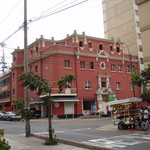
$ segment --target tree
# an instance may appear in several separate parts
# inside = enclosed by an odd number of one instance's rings
[[[134,72],[131,74],[131,79],[133,84],[143,88],[142,92],[143,90],[143,93],[141,95],[141,96],[144,102],[145,101],[150,102],[150,91],[147,87],[148,83],[150,83],[150,66],[149,64],[147,69],[146,67],[141,73],[142,74],[138,74]]]
[[[19,98],[21,99],[14,99],[13,102],[14,103],[16,104],[17,110],[17,115],[21,115],[22,119],[23,118],[25,117],[24,110],[24,106],[23,99]]]
[[[39,75],[32,72],[25,72],[18,76],[18,81],[24,81],[21,85],[21,86],[26,87],[27,87],[32,91],[37,90],[36,94],[39,96],[44,93],[48,94],[47,95],[47,96],[41,99],[46,102],[48,105],[48,121],[49,137],[49,144],[51,144],[53,140],[53,133],[51,117],[51,105],[52,103],[51,94],[53,86],[57,83],[58,87],[59,85],[59,89],[60,93],[62,91],[66,84],[66,83],[70,83],[71,84],[74,79],[75,81],[75,77],[71,74],[68,74],[63,77],[59,80],[55,82],[54,81],[52,85],[50,85],[48,80],[41,77]]]

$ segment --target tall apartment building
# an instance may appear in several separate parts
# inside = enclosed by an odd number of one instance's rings
[[[149,17],[150,11],[150,0],[136,0],[136,4],[138,5],[139,11],[140,24],[140,28],[142,40],[143,49],[144,61],[144,65],[146,68],[149,63],[150,65],[150,49],[149,45],[150,41],[150,15]]]
[[[68,36],[64,39],[57,41],[54,40],[54,38],[50,39],[44,39],[43,36],[28,46],[28,60],[29,64],[28,69],[33,72],[38,74],[44,78],[48,79],[49,83],[51,84],[59,79],[68,73],[70,73],[74,75],[76,79],[72,84],[70,89],[66,88],[60,94],[57,84],[52,90],[52,98],[54,102],[52,106],[52,112],[53,116],[64,117],[78,116],[93,113],[93,107],[96,111],[99,107],[103,112],[107,113],[107,109],[106,107],[108,100],[113,100],[116,94],[116,99],[123,99],[133,97],[133,87],[131,83],[131,71],[139,72],[138,65],[138,60],[137,56],[132,56],[132,61],[129,55],[123,53],[123,50],[121,46],[122,43],[116,43],[111,40],[87,36],[83,32],[82,36],[75,31],[72,35]],[[24,98],[24,93],[23,87],[20,86],[21,83],[17,81],[16,77],[24,71],[23,66],[24,61],[23,60],[24,53],[23,49],[17,49],[12,53],[13,57],[12,70],[11,76],[12,80],[11,81],[12,87],[11,89],[12,99]],[[29,91],[29,97],[31,106],[41,110],[42,116],[46,116],[47,112],[47,106],[42,103],[36,93]],[[138,87],[135,87],[135,96],[139,98],[140,92]],[[131,68],[131,61],[132,63],[132,71]]]
[[[135,0],[103,0],[103,8],[104,24],[105,38],[112,39],[114,38],[116,42],[117,41],[121,41],[126,42],[123,44],[124,48],[124,52],[133,55],[138,55],[139,62],[139,66],[140,70],[144,70],[143,57],[142,43],[141,39],[140,26],[139,18],[138,7],[135,3]]]

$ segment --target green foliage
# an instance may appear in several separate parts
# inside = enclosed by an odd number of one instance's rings
[[[150,65],[148,65],[148,68],[144,69],[141,73],[140,75],[134,72],[131,74],[132,83],[135,85],[140,86],[138,87],[143,87],[143,94],[142,92],[141,97],[143,100],[144,101],[150,102],[150,90],[149,90],[146,88],[148,83],[150,82]]]
[[[48,80],[41,77],[39,75],[32,72],[25,72],[18,76],[18,81],[25,81],[20,86],[27,87],[32,91],[37,90],[37,95],[41,95],[43,93],[49,94],[46,97],[42,98],[42,101],[49,106],[49,127],[51,127],[51,103],[52,105],[51,96],[51,91],[53,86],[54,86],[55,82],[51,85],[50,85]],[[59,90],[62,91],[64,87],[66,87],[70,86],[73,80],[75,80],[75,77],[71,74],[67,74],[67,75],[61,78],[62,79],[57,81],[57,85],[59,86]],[[55,136],[52,136],[53,133],[52,132],[50,128],[49,131],[49,138],[46,142],[45,144],[48,145],[53,145],[57,143],[58,143]],[[30,111],[29,113],[27,109],[27,111],[25,111],[25,117],[30,117]],[[69,84],[66,84],[67,83]]]
[[[27,73],[22,73],[22,74],[18,76],[18,81],[24,80],[22,81],[24,81],[21,85],[21,86],[26,87],[27,87],[32,91],[37,90],[37,95],[41,95],[43,92],[47,93],[51,90],[51,86],[48,82],[48,80],[41,77],[39,75],[32,72],[25,72]]]
[[[58,144],[58,140],[55,136],[52,140],[48,138],[45,142],[44,145],[57,145]]]
[[[23,99],[15,99],[14,98],[13,103],[15,103],[17,108],[17,113],[15,114],[19,115],[24,116],[24,106]]]
[[[15,103],[17,108],[17,113],[15,114],[20,115],[21,115],[22,119],[30,119],[32,117],[32,113],[28,110],[25,110],[24,108],[24,104],[22,99],[15,99],[14,98],[13,103]]]
[[[133,84],[141,87],[142,85],[142,77],[138,74],[134,72],[132,72],[131,75],[131,79]]]
[[[10,150],[11,148],[11,147],[8,142],[8,140],[7,142],[5,138],[0,136],[0,150]]]
[[[142,86],[144,86],[145,87],[150,80],[150,65],[148,65],[148,68],[144,69],[141,73],[140,75],[134,72],[131,74],[132,82],[134,84],[141,87]]]
[[[143,101],[149,102],[150,104],[150,90],[149,90],[146,88],[145,87],[142,94],[141,95],[141,99],[142,97]]]
[[[54,129],[51,129],[50,127],[49,131],[53,136],[53,138],[52,139],[48,138],[45,142],[44,145],[57,145],[58,144],[58,140],[56,136],[55,134],[54,136]]]
[[[70,74],[68,74],[66,75],[59,80],[58,79],[57,84],[59,87],[59,92],[62,92],[63,88],[70,88],[71,86],[71,84],[75,79],[74,75]]]

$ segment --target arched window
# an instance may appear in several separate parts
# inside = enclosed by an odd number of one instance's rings
[[[117,53],[120,53],[120,48],[118,46],[116,50],[117,50]]]
[[[103,45],[101,43],[99,46],[99,50],[103,50]]]
[[[83,47],[83,42],[81,40],[79,43],[79,47]]]
[[[114,46],[110,45],[110,52],[113,52],[113,47]]]
[[[90,41],[88,44],[88,48],[92,48],[92,45]]]

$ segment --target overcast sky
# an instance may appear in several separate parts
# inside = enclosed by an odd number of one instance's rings
[[[27,10],[28,12],[27,16],[28,20],[33,20],[28,26],[28,45],[35,41],[35,39],[40,37],[42,34],[44,38],[51,39],[52,36],[56,40],[64,39],[66,36],[66,34],[72,34],[74,30],[77,30],[77,33],[81,34],[84,30],[86,35],[91,36],[102,38],[104,37],[103,21],[102,6],[102,0],[46,0],[27,0],[28,6]],[[22,25],[24,21],[24,0],[2,0],[0,7],[0,43],[8,37]],[[5,42],[7,48],[4,48],[6,61],[10,67],[11,65],[11,54],[16,47],[24,48],[24,33],[22,28]],[[53,13],[81,2],[85,2],[81,4],[68,9],[60,12],[56,14]],[[53,14],[48,17],[42,19],[34,22],[38,17],[47,15],[48,14]],[[0,51],[0,59],[2,55]],[[2,47],[0,47],[1,51],[2,51]]]

